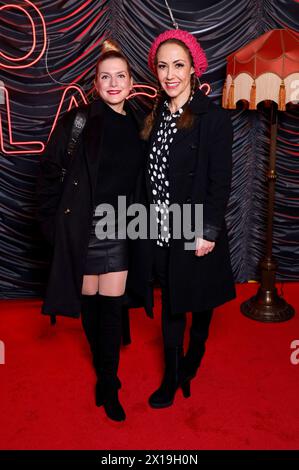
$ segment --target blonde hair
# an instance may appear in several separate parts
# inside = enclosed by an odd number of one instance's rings
[[[118,58],[124,60],[127,66],[128,72],[130,77],[132,77],[132,72],[131,67],[126,57],[123,53],[120,47],[117,42],[111,39],[106,39],[103,43],[101,47],[101,51],[100,56],[96,64],[96,76],[98,72],[98,68],[101,63],[107,59],[112,58]]]

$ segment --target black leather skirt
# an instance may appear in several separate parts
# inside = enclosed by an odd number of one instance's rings
[[[93,218],[85,266],[84,274],[103,274],[113,272],[124,271],[128,269],[128,239],[113,239],[109,238],[101,239],[97,238],[95,231],[95,227],[99,219],[94,213]]]

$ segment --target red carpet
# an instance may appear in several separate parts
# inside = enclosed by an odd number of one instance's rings
[[[299,314],[288,322],[277,324],[266,324],[249,320],[239,312],[239,304],[256,291],[256,284],[237,285],[238,299],[216,310],[206,355],[196,380],[192,382],[192,397],[184,400],[179,390],[173,407],[162,410],[152,410],[147,404],[147,398],[159,383],[161,372],[161,343],[158,311],[154,320],[150,320],[139,310],[131,311],[132,345],[123,348],[120,375],[123,384],[121,399],[128,415],[125,423],[113,423],[105,417],[103,410],[95,407],[93,400],[94,375],[91,367],[88,346],[83,335],[80,321],[60,318],[56,326],[50,326],[48,318],[40,315],[40,300],[1,301],[0,338],[6,345],[6,364],[0,366],[1,387],[0,410],[1,418],[0,449],[249,449],[299,449],[299,402],[298,398],[299,366],[290,362],[290,343],[299,338]],[[284,284],[284,297],[299,311],[298,284]]]

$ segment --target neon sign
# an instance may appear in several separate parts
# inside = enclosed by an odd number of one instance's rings
[[[22,56],[17,58],[9,56],[0,50],[0,67],[11,70],[28,68],[38,62],[43,55],[46,49],[47,42],[46,23],[44,18],[39,9],[29,0],[24,0],[25,4],[33,8],[37,14],[41,22],[42,28],[42,45],[41,50],[36,58],[24,63],[30,56],[31,58],[37,47],[36,25],[33,17],[23,6],[14,4],[8,4],[1,6],[0,11],[11,9],[15,9],[19,10],[26,15],[30,23],[32,31],[32,45],[29,51]],[[0,82],[0,97],[4,99],[0,103],[5,105],[5,111],[7,119],[7,131],[9,142],[10,150],[5,148],[4,137],[4,124],[0,113],[0,149],[5,154],[23,154],[30,153],[34,154],[43,152],[45,147],[44,143],[39,141],[23,141],[15,142],[13,136],[9,94],[8,90],[2,82]],[[78,107],[79,103],[74,93],[79,93],[81,99],[83,103],[87,104],[88,100],[83,90],[77,84],[70,84],[64,89],[54,120],[49,136],[51,135],[56,125],[67,95],[69,91],[73,92],[71,95],[67,110],[68,111],[74,106]],[[135,84],[134,89],[143,88],[153,91],[153,95],[147,92],[134,91],[128,98],[129,99],[138,95],[144,95],[151,98],[155,97],[157,93],[155,88],[145,85]]]
[[[14,58],[7,55],[0,51],[0,57],[8,60],[12,62],[17,62],[25,60],[32,55],[36,48],[36,28],[34,20],[28,11],[23,7],[19,5],[13,4],[8,4],[0,7],[0,11],[13,8],[20,10],[28,17],[31,25],[33,38],[32,46],[28,53],[22,57]],[[36,58],[30,62],[22,65],[8,65],[0,61],[0,67],[8,69],[17,69],[26,68],[30,67],[40,60],[46,48],[46,24],[44,18],[39,10],[32,2],[28,0],[24,0],[26,4],[30,5],[36,12],[41,20],[43,36],[42,41],[43,44],[40,52]]]
[[[42,28],[42,47],[37,57],[33,58],[26,63],[20,64],[32,57],[37,47],[37,40],[36,31],[37,27],[32,16],[24,7],[14,4],[7,4],[0,7],[0,11],[10,9],[17,9],[23,12],[29,20],[32,31],[32,45],[29,51],[20,57],[11,57],[0,51],[0,67],[13,70],[18,69],[22,69],[30,67],[40,60],[45,51],[47,43],[46,23],[44,18],[39,9],[29,0],[24,0],[25,4],[34,9],[41,22]],[[0,100],[0,105],[6,103],[5,109],[7,120],[7,133],[9,141],[10,150],[5,148],[4,137],[4,130],[1,115],[1,108],[0,111],[0,149],[5,154],[25,154],[30,153],[34,154],[43,152],[45,147],[44,143],[40,141],[23,141],[15,142],[13,139],[12,122],[11,117],[9,93],[3,82],[0,81],[0,99],[3,95],[3,100]],[[74,106],[78,107],[79,105],[76,95],[79,94],[83,103],[88,104],[88,99],[83,90],[76,83],[72,83],[64,89],[54,120],[49,136],[50,137],[56,125],[62,110],[63,105],[66,100],[67,92],[72,91],[67,110],[68,111]],[[151,86],[142,84],[134,84],[134,91],[129,95],[127,99],[142,95],[154,99],[157,95],[157,89]],[[202,89],[206,86],[208,88],[205,94],[209,94],[210,88],[208,84],[203,84],[199,87]],[[137,91],[139,88],[147,91]],[[4,61],[13,63],[8,64]]]
[[[45,146],[42,142],[36,141],[26,141],[15,142],[13,141],[11,120],[10,105],[8,91],[5,87],[0,86],[0,92],[3,92],[5,100],[7,117],[8,127],[9,142],[11,146],[16,146],[16,147],[25,145],[30,147],[26,150],[6,150],[4,147],[3,129],[1,115],[0,111],[0,143],[1,151],[6,154],[14,154],[35,153],[39,153],[43,151]]]

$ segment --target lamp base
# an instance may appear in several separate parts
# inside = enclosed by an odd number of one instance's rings
[[[263,322],[281,322],[289,320],[293,317],[295,312],[294,308],[290,305],[281,297],[277,294],[277,290],[276,288],[269,290],[263,289],[260,287],[256,295],[241,304],[241,312],[246,316],[252,319]]]

